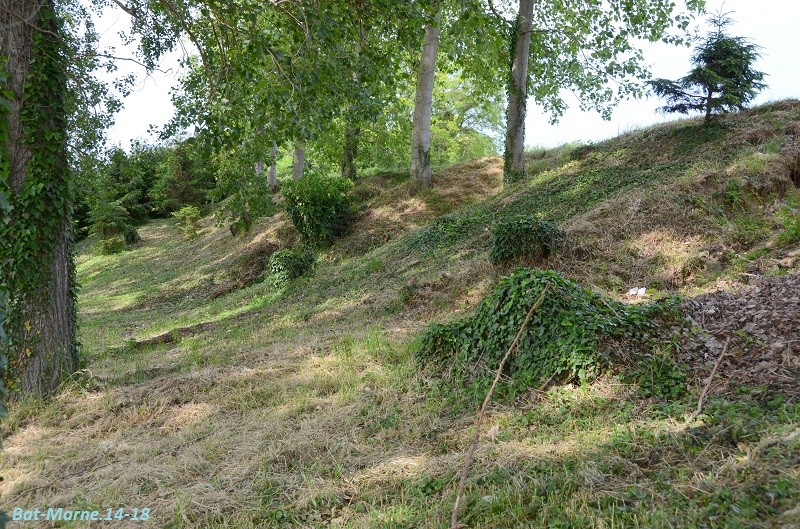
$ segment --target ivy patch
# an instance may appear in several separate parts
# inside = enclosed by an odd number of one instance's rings
[[[511,376],[511,391],[537,387],[552,376],[563,381],[587,382],[618,360],[623,360],[618,344],[645,345],[645,334],[653,331],[658,324],[659,318],[673,312],[675,304],[672,299],[649,305],[630,305],[605,298],[552,271],[520,269],[503,279],[482,302],[472,316],[446,324],[433,323],[425,332],[416,353],[421,363],[447,373],[454,379],[472,382],[478,379],[489,381],[501,358],[510,346],[528,311],[546,286],[550,286],[543,303],[534,314],[526,331],[521,336],[517,350],[507,365],[506,375]]]

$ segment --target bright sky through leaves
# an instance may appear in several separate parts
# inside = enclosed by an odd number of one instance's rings
[[[754,67],[769,74],[765,82],[770,86],[757,97],[754,104],[791,97],[800,99],[800,76],[794,43],[797,23],[800,19],[800,4],[792,0],[766,0],[760,3],[749,0],[707,0],[708,12],[732,12],[733,23],[729,28],[730,35],[747,37],[762,47],[763,56]],[[662,116],[655,110],[664,103],[654,98],[625,102],[616,109],[611,121],[603,121],[596,112],[580,112],[576,99],[570,95],[570,108],[557,125],[550,125],[548,116],[544,114],[533,104],[529,105],[526,134],[527,144],[549,147],[572,141],[597,141],[661,121],[674,120],[676,116]],[[162,126],[174,112],[169,95],[170,88],[176,84],[179,71],[178,60],[183,52],[179,50],[168,55],[162,63],[162,69],[170,73],[156,72],[146,79],[142,73],[142,68],[127,62],[120,63],[120,72],[132,71],[139,74],[138,83],[133,92],[125,101],[125,108],[119,113],[116,124],[109,132],[110,141],[127,149],[131,139],[151,137],[147,133],[149,125]],[[644,48],[646,58],[651,65],[654,77],[675,78],[683,76],[690,68],[691,49],[660,44],[654,45],[646,44]],[[113,10],[98,23],[98,29],[104,34],[103,43],[118,45],[118,55],[129,56],[133,53],[119,46],[116,33],[127,28],[127,15],[120,10]],[[708,28],[703,24],[700,29],[702,35]]]

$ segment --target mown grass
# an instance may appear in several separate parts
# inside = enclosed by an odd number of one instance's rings
[[[530,153],[529,179],[501,190],[499,160],[479,160],[438,174],[433,189],[419,193],[404,175],[375,175],[359,181],[356,191],[362,214],[351,233],[320,256],[315,273],[278,288],[264,281],[213,298],[214,289],[228,279],[236,259],[264,240],[285,247],[296,237],[282,212],[260,222],[248,236],[238,240],[206,218],[197,237],[185,239],[171,220],[154,222],[142,228],[143,241],[119,256],[98,256],[92,239],[79,246],[80,318],[85,368],[51,402],[19,402],[4,425],[2,507],[49,505],[106,509],[110,504],[152,508],[150,527],[191,528],[319,527],[446,528],[479,394],[467,387],[438,384],[438,374],[419,369],[412,354],[425,325],[470,313],[501,274],[488,261],[493,222],[518,214],[539,214],[562,225],[572,247],[540,264],[620,299],[631,286],[687,295],[739,278],[755,260],[778,274],[777,261],[794,249],[794,192],[758,195],[739,171],[759,169],[759,154],[783,153],[787,127],[800,121],[800,105],[784,105],[726,118],[710,129],[690,120],[639,131],[596,145],[572,145]],[[739,394],[712,398],[697,421],[684,425],[684,417],[694,409],[702,382],[692,373],[681,391],[646,391],[645,380],[612,374],[584,387],[556,387],[492,406],[470,476],[462,521],[472,528],[519,527],[794,527],[800,525],[800,410],[797,403],[758,387],[742,387]],[[215,325],[173,343],[138,348],[130,342],[209,320]],[[728,186],[732,173],[743,177],[742,193]]]

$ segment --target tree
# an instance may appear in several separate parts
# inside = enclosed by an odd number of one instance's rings
[[[581,109],[595,109],[608,119],[614,106],[621,100],[642,95],[643,91],[639,81],[650,76],[641,51],[636,45],[638,40],[657,41],[678,44],[686,43],[686,31],[693,12],[698,12],[703,8],[704,0],[684,0],[689,14],[675,11],[675,2],[671,0],[630,0],[623,2],[582,1],[573,3],[557,2],[540,2],[534,7],[530,0],[520,0],[517,9],[511,14],[507,6],[496,9],[493,2],[489,0],[488,7],[500,27],[505,28],[509,50],[507,84],[508,100],[504,180],[508,183],[524,177],[524,123],[527,100],[529,95],[557,120],[567,108],[564,96],[566,89],[579,98]],[[674,28],[678,29],[674,35],[669,31]]]
[[[688,75],[676,81],[661,78],[648,82],[654,94],[667,99],[667,105],[661,108],[661,112],[687,114],[692,111],[704,112],[706,124],[715,113],[742,110],[767,85],[761,82],[766,75],[754,69],[753,64],[760,56],[759,47],[742,37],[733,37],[726,34],[723,30],[733,21],[725,15],[720,13],[709,19],[715,30],[707,35],[694,52],[691,59],[694,66]]]
[[[77,369],[78,360],[75,336],[73,265],[71,251],[70,193],[67,151],[67,55],[63,49],[62,23],[56,14],[53,0],[23,1],[0,2],[0,55],[6,56],[8,77],[3,87],[10,100],[0,138],[0,193],[8,197],[8,222],[0,223],[0,290],[9,291],[9,310],[7,314],[9,372],[6,378],[14,388],[28,395],[45,396],[53,392],[64,378]]]
[[[528,66],[531,43],[532,20],[534,4],[533,0],[520,0],[519,9],[512,33],[514,47],[512,52],[510,69],[508,79],[508,97],[506,134],[504,160],[504,173],[506,182],[520,179],[524,174],[524,150],[526,103],[528,92]]]
[[[429,186],[432,175],[431,171],[430,146],[433,92],[436,66],[436,58],[438,47],[441,22],[441,5],[437,10],[436,19],[425,26],[425,35],[419,64],[414,111],[412,121],[411,154],[411,177],[421,183],[423,187]]]

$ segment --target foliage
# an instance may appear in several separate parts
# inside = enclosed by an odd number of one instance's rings
[[[105,243],[121,233],[124,237],[125,243],[132,244],[140,239],[133,224],[148,217],[145,206],[139,202],[138,195],[140,195],[141,185],[132,171],[126,154],[120,148],[111,152],[108,163],[94,173],[93,191],[87,198],[89,210],[88,215],[91,231],[96,234],[104,241],[103,248],[112,248]]]
[[[286,202],[286,210],[295,227],[304,241],[312,245],[324,245],[332,243],[335,238],[344,234],[352,221],[353,215],[351,199],[348,193],[353,186],[352,181],[338,177],[326,176],[311,172],[304,178],[285,183],[281,190]]]
[[[657,351],[653,354],[647,355],[645,359],[639,361],[634,369],[625,373],[623,378],[627,381],[638,385],[638,392],[644,398],[654,397],[667,400],[676,400],[687,393],[687,368],[677,364],[673,357],[666,351]]]
[[[764,80],[765,74],[754,69],[753,64],[760,56],[759,47],[743,37],[732,37],[723,32],[724,28],[731,23],[731,19],[721,14],[711,17],[711,23],[717,28],[699,44],[692,57],[693,68],[688,75],[676,81],[665,79],[656,79],[648,83],[655,94],[667,100],[667,105],[661,108],[662,112],[687,114],[693,111],[703,111],[707,122],[714,113],[742,110],[766,85],[760,81]]]
[[[157,178],[149,192],[149,196],[158,202],[160,210],[171,213],[186,205],[199,206],[207,203],[210,190],[214,188],[214,176],[211,163],[206,152],[198,146],[194,137],[175,144],[168,149],[164,158],[158,166]]]
[[[216,186],[210,194],[212,200],[220,202],[220,206],[216,212],[220,222],[228,221],[233,234],[246,233],[257,218],[267,216],[275,210],[271,200],[271,191],[265,171],[257,172],[254,166],[260,162],[265,170],[273,161],[270,155],[266,135],[253,130],[241,144],[232,148],[220,149],[213,158],[216,169]]]
[[[614,341],[639,337],[646,331],[656,326],[654,316],[664,312],[665,306],[655,304],[647,306],[629,305],[604,298],[551,271],[520,269],[504,278],[483,301],[472,316],[447,324],[433,324],[426,330],[416,354],[419,360],[440,370],[447,369],[455,380],[476,378],[487,380],[512,342],[530,308],[546,285],[550,286],[543,303],[532,317],[527,330],[521,337],[516,353],[509,362],[507,374],[513,377],[512,390],[538,386],[551,376],[583,383],[592,379],[615,360]]]
[[[498,90],[489,94],[484,94],[478,90],[475,82],[459,71],[438,73],[436,80],[436,96],[433,102],[431,129],[431,162],[434,167],[443,167],[477,158],[496,155],[503,128],[502,92]],[[362,123],[360,130],[361,136],[357,159],[360,174],[374,170],[382,171],[393,169],[405,172],[410,162],[408,144],[411,133],[411,124],[406,118],[413,110],[414,87],[408,78],[401,80],[396,87],[396,97],[382,106],[381,111],[372,120]],[[335,120],[331,129],[320,134],[310,150],[312,158],[323,168],[337,166],[341,153],[341,140],[345,125],[342,120]]]
[[[103,160],[94,160],[84,157],[79,160],[76,173],[79,185],[77,226],[98,234],[102,240],[112,239],[116,234],[123,234],[128,245],[139,240],[135,227],[152,218],[161,217],[185,205],[182,201],[186,200],[191,204],[205,203],[205,189],[211,186],[211,176],[202,157],[185,144],[193,142],[187,141],[170,146],[145,144],[140,142],[133,143],[130,155],[119,148],[112,149]]]
[[[306,274],[312,270],[315,262],[315,258],[314,254],[301,248],[292,250],[278,250],[271,255],[268,262],[269,278],[272,283],[276,285],[282,285]]]
[[[199,227],[198,223],[201,217],[201,212],[196,206],[185,206],[180,209],[172,213],[172,217],[176,218],[181,229],[185,236],[190,237],[196,235]]]
[[[101,254],[106,255],[111,255],[119,253],[125,250],[125,241],[123,237],[117,236],[113,236],[106,239],[102,239],[99,244]]]
[[[546,258],[563,240],[564,234],[555,224],[534,216],[519,215],[499,222],[493,229],[493,245],[489,256],[491,261],[495,266],[507,263],[519,259],[527,259],[538,260]]]

